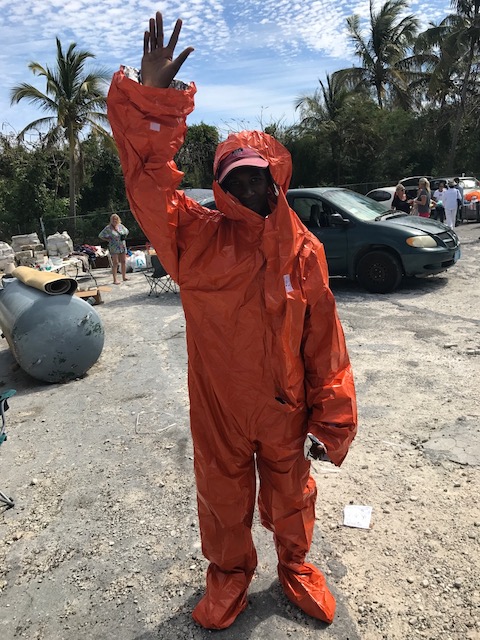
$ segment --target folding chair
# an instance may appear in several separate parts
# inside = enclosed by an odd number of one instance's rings
[[[11,389],[0,394],[0,414],[1,418],[0,437],[0,446],[6,439],[7,441],[7,436],[5,428],[6,421],[5,420],[5,413],[9,408],[7,400],[14,395],[15,395],[16,391]],[[6,504],[8,508],[12,508],[14,505],[14,500],[10,497],[9,497],[0,490],[0,503]]]
[[[161,264],[160,261],[156,255],[151,256],[152,269],[143,272],[150,287],[148,295],[149,297],[152,293],[157,296],[162,293],[167,292],[177,293],[178,289],[176,284],[165,270]]]

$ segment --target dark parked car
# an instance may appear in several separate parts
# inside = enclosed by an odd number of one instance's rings
[[[455,232],[437,221],[390,210],[380,203],[350,190],[332,187],[292,189],[287,192],[288,201],[302,221],[324,243],[330,276],[343,276],[359,282],[362,287],[373,293],[388,293],[398,287],[403,276],[424,276],[440,273],[454,265],[460,256],[460,243]],[[207,199],[201,203],[210,208],[216,208],[213,199]]]
[[[205,188],[185,188],[184,191],[187,196],[199,202],[204,200],[208,200],[213,198],[213,190]]]

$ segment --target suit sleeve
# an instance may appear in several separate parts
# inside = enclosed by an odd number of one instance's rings
[[[191,84],[184,90],[173,88],[161,89],[143,86],[126,77],[121,70],[114,75],[107,99],[108,115],[117,146],[124,175],[127,195],[131,209],[146,236],[153,245],[166,271],[178,282],[179,278],[179,253],[197,236],[208,221],[209,212],[177,190],[184,174],[178,170],[173,160],[176,153],[183,143],[186,130],[186,117],[194,108],[195,85]]]
[[[340,466],[347,454],[350,445],[356,434],[357,426],[357,414],[355,390],[353,376],[342,327],[338,316],[334,297],[328,285],[328,271],[323,246],[320,246],[315,257],[315,264],[309,274],[307,288],[308,305],[304,325],[304,333],[302,346],[305,371],[306,400],[309,411],[308,431],[325,444],[329,458],[335,465]]]

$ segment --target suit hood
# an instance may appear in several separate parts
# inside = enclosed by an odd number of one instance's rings
[[[230,134],[226,140],[218,145],[215,156],[213,169],[216,176],[219,164],[223,159],[233,151],[239,148],[246,147],[252,148],[268,161],[270,172],[274,181],[285,194],[289,187],[292,171],[292,164],[290,154],[286,148],[274,138],[268,134],[258,131],[242,131],[242,132]]]

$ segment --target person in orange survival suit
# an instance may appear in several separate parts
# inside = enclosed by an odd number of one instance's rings
[[[158,12],[145,33],[140,83],[134,81],[132,70],[124,67],[114,75],[108,98],[108,113],[120,154],[130,206],[168,273],[179,283],[186,320],[191,428],[195,454],[194,464],[203,555],[209,560],[206,593],[192,612],[196,622],[209,629],[226,629],[247,606],[247,590],[258,561],[251,533],[256,491],[256,468],[260,479],[258,503],[262,524],[273,532],[278,558],[278,575],[286,596],[306,613],[329,623],[334,618],[335,602],[319,569],[305,561],[312,540],[315,518],[316,485],[309,472],[312,458],[326,458],[340,466],[356,433],[356,408],[353,378],[335,302],[328,285],[328,273],[323,247],[289,208],[285,195],[291,175],[291,155],[278,141],[259,131],[246,131],[229,136],[217,149],[214,165],[215,179],[213,188],[218,211],[207,210],[177,189],[182,177],[172,159],[183,142],[186,129],[185,118],[193,110],[194,84],[184,85],[173,78],[193,49],[189,48],[173,58],[182,22],[178,20],[168,44],[164,47],[162,15]]]

